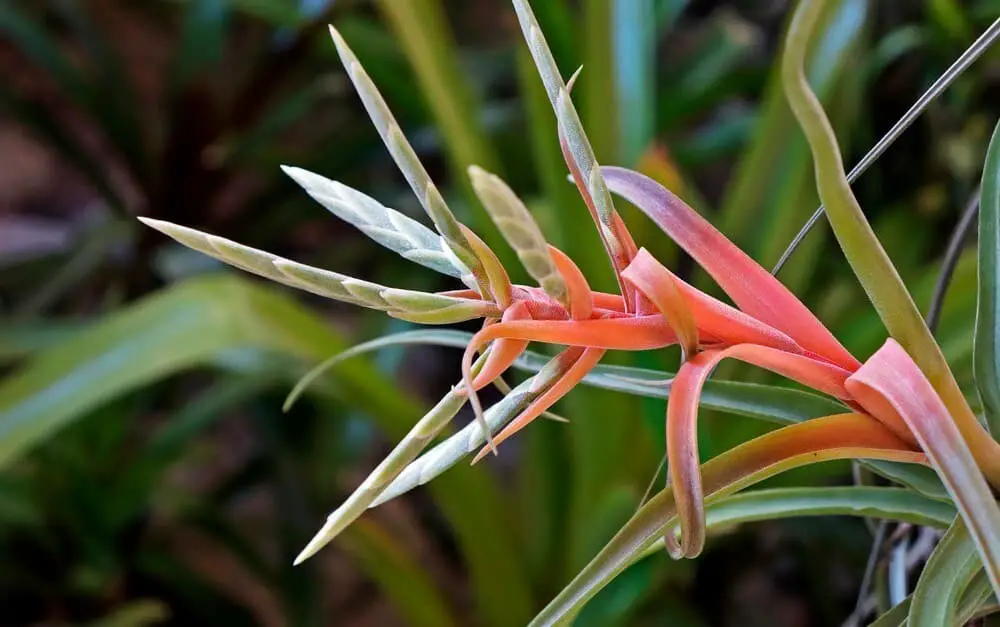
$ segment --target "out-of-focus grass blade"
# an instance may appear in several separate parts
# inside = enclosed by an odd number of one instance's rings
[[[274,26],[285,27],[296,27],[307,17],[301,7],[305,4],[294,0],[229,0],[234,11],[239,11],[267,22]],[[200,0],[186,0],[190,2],[196,2]]]
[[[30,355],[35,352],[63,343],[88,326],[87,322],[67,320],[49,319],[44,321],[19,323],[6,320],[0,321],[0,363]]]
[[[780,73],[776,67],[768,83],[751,145],[739,163],[733,182],[727,189],[721,205],[718,224],[723,232],[766,267],[777,261],[784,247],[818,201],[806,143],[793,118],[782,90]],[[848,71],[852,59],[857,59],[864,42],[863,34],[869,5],[866,0],[837,0],[828,2],[816,35],[817,41],[806,60],[807,73],[813,89],[824,103],[829,105],[838,94],[843,94],[851,82],[860,80],[860,73]],[[802,288],[811,277],[823,242],[823,237],[813,234],[804,244],[795,263],[783,272],[782,280],[794,290]],[[854,108],[841,111],[834,123],[848,125],[857,111],[858,101],[844,104]]]
[[[955,624],[956,607],[974,575],[982,569],[975,545],[963,521],[960,517],[953,522],[927,561],[913,594],[907,624],[911,627],[933,627]]]
[[[235,278],[215,276],[191,280],[153,296],[94,325],[63,343],[36,355],[22,369],[7,377],[0,387],[0,466],[8,466],[31,448],[89,410],[127,391],[172,373],[207,363],[226,348],[251,345],[310,360],[344,347],[342,343],[320,320],[308,315],[285,298]],[[380,393],[375,372],[361,362],[343,372],[351,384],[374,395],[365,405],[386,415],[410,409],[401,397]]]
[[[442,594],[441,588],[427,575],[414,558],[387,530],[368,521],[362,520],[353,525],[345,543],[347,549],[368,575],[375,579],[406,624],[421,627],[446,627],[458,624]]]
[[[177,47],[170,70],[170,87],[176,93],[185,88],[192,78],[217,66],[222,60],[224,38],[229,19],[230,4],[229,0],[199,0],[189,2],[186,8],[180,41]]]
[[[620,4],[610,0],[582,0],[582,41],[587,43],[582,48],[582,64],[585,69],[580,79],[581,117],[591,146],[598,162],[617,163],[621,156],[618,141],[620,119],[617,112],[621,106],[615,83],[614,42],[614,4]],[[639,37],[640,33],[630,33],[629,37]],[[590,173],[584,172],[585,178]]]
[[[0,468],[8,466],[53,433],[110,399],[170,374],[207,364],[232,349],[251,347],[306,363],[314,363],[347,347],[326,322],[283,295],[231,276],[208,276],[185,281],[108,317],[65,343],[39,354],[0,385]],[[531,605],[522,567],[507,524],[494,510],[500,497],[498,489],[486,474],[469,469],[455,469],[429,487],[455,534],[472,572],[476,597],[491,625],[523,624],[529,616]],[[367,414],[392,437],[402,437],[422,412],[402,394],[388,393],[395,386],[364,361],[338,367],[338,396]]]
[[[122,57],[108,44],[107,36],[96,27],[78,3],[64,2],[57,4],[56,9],[67,21],[86,49],[93,65],[96,78],[92,89],[93,101],[85,104],[96,122],[100,125],[108,140],[122,155],[122,165],[128,168],[141,184],[150,184],[150,155],[145,144],[147,136],[140,115],[143,108],[137,96],[134,85],[125,69]]]
[[[974,351],[974,369],[976,385],[986,418],[994,437],[1000,437],[1000,331],[997,327],[1000,323],[1000,224],[1000,123],[993,133],[985,161],[979,214],[978,271],[978,299]]]
[[[654,12],[654,0],[636,0],[631,2],[614,2],[611,6],[613,31],[612,35],[615,90],[617,97],[618,128],[621,139],[619,153],[621,162],[630,165],[634,164],[648,147],[654,135],[656,96],[655,88],[656,72],[656,22]]]

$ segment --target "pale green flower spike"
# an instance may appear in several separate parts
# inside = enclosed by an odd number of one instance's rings
[[[342,62],[373,123],[394,160],[404,175],[421,204],[453,252],[475,275],[482,289],[489,291],[482,265],[460,228],[460,224],[448,207],[440,193],[422,165],[378,90],[338,31],[331,26],[330,31]]]
[[[441,399],[407,434],[351,495],[329,516],[321,529],[294,560],[295,566],[310,557],[332,540],[369,508],[390,483],[424,450],[429,443],[454,417],[468,399],[455,388]],[[476,372],[484,361],[482,356],[473,367]]]
[[[373,240],[409,260],[446,275],[459,278],[470,287],[475,287],[475,280],[468,268],[458,260],[441,236],[422,224],[397,211],[384,206],[376,200],[350,187],[298,167],[282,166],[283,171],[297,183],[314,199],[336,216],[356,227]]]
[[[386,312],[395,317],[431,324],[448,324],[488,316],[499,316],[499,311],[489,302],[387,287],[299,263],[219,237],[163,221],[146,218],[138,218],[145,224],[169,236],[184,245],[232,265],[275,281],[333,299]]]
[[[621,259],[624,246],[618,240],[612,227],[616,213],[612,199],[601,174],[599,166],[578,114],[572,102],[567,85],[562,79],[557,66],[531,8],[525,0],[512,0],[524,36],[556,115],[559,129],[567,144],[569,156],[581,174],[586,191],[591,196],[599,221],[601,236],[613,260]],[[580,74],[578,69],[571,82]],[[619,273],[623,268],[615,268]]]
[[[476,166],[470,166],[468,171],[474,189],[484,207],[507,241],[517,254],[528,273],[543,289],[546,293],[564,306],[568,306],[566,286],[553,261],[548,249],[548,245],[540,228],[524,204],[508,186],[499,177]]]
[[[418,457],[431,440],[443,430],[466,402],[467,398],[457,385],[422,418],[354,492],[330,515],[322,528],[295,559],[296,565],[309,558],[331,541],[367,509],[377,506],[431,480],[483,445],[485,439],[480,423],[473,422],[422,456]],[[484,413],[488,430],[494,431],[511,421],[561,376],[565,369],[557,356],[535,375],[519,385]],[[473,367],[475,373],[485,360],[483,355]]]
[[[376,507],[430,481],[470,454],[479,450],[487,441],[480,424],[474,421],[408,465],[377,498],[369,507]],[[563,364],[565,350],[544,365],[537,374],[518,385],[511,392],[485,411],[485,421],[490,433],[496,432],[516,417],[535,399],[543,393],[564,374],[569,364]]]

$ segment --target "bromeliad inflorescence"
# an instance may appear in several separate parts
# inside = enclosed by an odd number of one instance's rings
[[[763,472],[794,460],[815,461],[840,456],[879,458],[932,465],[937,469],[978,541],[994,586],[1000,587],[1000,515],[980,468],[1000,488],[1000,473],[994,472],[1000,449],[987,435],[974,460],[952,414],[910,356],[892,339],[864,363],[855,358],[789,290],[665,187],[637,172],[597,164],[564,82],[526,1],[514,0],[519,21],[553,107],[568,169],[594,220],[618,280],[619,293],[594,292],[569,256],[549,245],[523,203],[500,178],[473,166],[469,172],[475,193],[538,286],[514,285],[491,248],[455,218],[413,151],[372,82],[341,37],[332,31],[341,59],[382,138],[436,228],[436,232],[353,189],[297,168],[285,169],[315,200],[383,245],[416,262],[462,281],[466,288],[432,294],[387,287],[294,262],[214,236],[156,220],[143,221],[188,246],[255,274],[327,297],[383,311],[394,317],[425,324],[446,324],[481,318],[485,320],[464,351],[461,383],[445,396],[335,512],[297,560],[308,558],[366,510],[431,479],[465,455],[480,450],[476,460],[543,414],[593,370],[608,350],[653,350],[679,343],[683,361],[671,385],[665,423],[670,492],[678,516],[680,537],[668,526],[664,537],[672,555],[696,557],[705,543],[705,497],[745,487]],[[701,389],[714,367],[728,357],[772,371],[841,401],[844,413],[776,431],[707,464],[704,484],[697,446],[697,415]],[[687,284],[635,243],[612,202],[613,193],[637,206],[714,278],[736,306],[731,306]],[[475,392],[497,381],[533,341],[566,347],[533,377],[507,393],[502,400],[484,412]],[[421,454],[468,400],[478,420],[426,453]]]

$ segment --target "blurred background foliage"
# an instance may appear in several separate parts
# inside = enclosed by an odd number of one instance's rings
[[[601,288],[612,280],[595,232],[565,175],[550,110],[506,0],[4,0],[0,10],[0,392],[0,625],[516,625],[525,623],[583,565],[635,509],[663,449],[663,402],[589,390],[576,390],[560,409],[571,425],[540,421],[480,467],[454,469],[426,488],[371,513],[316,559],[292,569],[291,559],[334,507],[434,400],[459,378],[455,350],[426,348],[395,349],[340,365],[286,415],[281,398],[306,369],[352,343],[406,327],[398,321],[267,285],[175,245],[133,220],[140,214],[193,226],[302,261],[401,287],[449,289],[443,280],[382,250],[326,214],[278,170],[292,163],[344,182],[412,215],[420,213],[339,67],[325,24],[335,22],[379,86],[423,159],[463,220],[496,244],[499,236],[471,195],[464,169],[474,162],[502,175],[525,197],[552,242],[566,250]],[[537,0],[533,5],[564,74],[585,67],[575,94],[599,160],[639,168],[668,184],[762,263],[770,266],[817,203],[809,152],[777,85],[775,63],[789,9],[788,1]],[[838,625],[852,611],[871,535],[860,520],[822,519],[757,524],[715,536],[697,563],[648,558],[625,573],[587,607],[580,625]],[[808,67],[814,87],[830,111],[851,165],[992,20],[995,1],[832,1]],[[855,186],[860,199],[918,303],[927,307],[949,231],[977,185],[990,129],[1000,110],[1000,50],[981,59]],[[823,227],[810,236],[781,276],[860,357],[872,353],[886,335]],[[961,381],[970,383],[976,276],[974,253],[960,259],[937,334]],[[769,427],[740,417],[710,415],[700,434],[705,459]],[[649,222],[624,209],[637,239],[688,278],[705,282]],[[804,485],[849,481],[850,467],[836,463],[780,480]],[[639,365],[671,367],[676,355],[643,354]],[[762,380],[754,370],[727,366],[718,376]]]

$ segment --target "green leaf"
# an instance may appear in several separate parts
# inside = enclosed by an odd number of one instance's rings
[[[352,527],[346,543],[347,549],[364,570],[377,582],[406,624],[421,627],[446,627],[459,624],[451,612],[439,586],[423,572],[419,564],[408,552],[387,530],[368,521],[359,521]]]
[[[944,485],[933,470],[927,467],[876,460],[867,460],[862,463],[870,469],[882,476],[914,490],[930,498],[946,502],[951,502],[951,497]]]
[[[824,3],[820,1],[804,1],[799,4],[790,28],[782,64],[782,78],[789,103],[807,138],[813,155],[818,190],[832,228],[848,262],[891,335],[920,368],[944,403],[962,434],[970,454],[995,487],[1000,487],[1000,445],[988,437],[969,406],[942,353],[899,275],[864,215],[847,180],[842,157],[829,120],[805,80],[803,65],[811,35]]]
[[[908,627],[937,627],[954,624],[956,607],[964,591],[974,577],[982,568],[973,540],[963,520],[959,518],[952,523],[928,560],[912,596],[908,622]]]
[[[232,277],[215,276],[191,280],[148,298],[97,323],[66,341],[38,354],[21,369],[6,378],[0,388],[0,467],[7,466],[34,446],[76,418],[118,395],[178,371],[205,364],[224,350],[250,345],[309,360],[344,347],[340,339],[324,329],[326,324],[307,315],[288,299]],[[382,412],[400,411],[408,406],[396,397],[376,393],[369,407],[374,408],[383,403]],[[375,373],[361,363],[349,371],[356,384],[375,392],[379,388],[365,382],[365,377]]]
[[[795,488],[752,491],[740,495],[709,499],[706,524],[710,530],[742,523],[778,518],[825,515],[876,516],[944,527],[954,516],[954,510],[946,504],[926,498],[912,491],[898,488],[845,487],[841,488]],[[678,521],[674,513],[665,519],[652,513],[655,508],[652,501],[630,520],[576,579],[533,620],[532,625],[554,625],[576,614],[589,599],[629,566],[648,555],[662,551],[662,531]],[[779,464],[782,468],[771,467],[754,474],[744,485],[756,482],[803,462],[792,464]]]
[[[978,299],[974,351],[974,369],[976,386],[986,419],[995,438],[1000,436],[1000,334],[997,329],[1000,324],[1000,246],[1000,123],[998,123],[991,140],[985,161],[979,214],[978,271]]]
[[[930,499],[912,490],[901,488],[847,486],[826,488],[784,488],[756,490],[723,498],[709,505],[706,511],[708,528],[726,528],[741,524],[792,517],[843,515],[900,521],[943,529],[949,526],[955,518],[956,509],[948,503]],[[636,557],[633,562],[664,550],[662,540]]]

